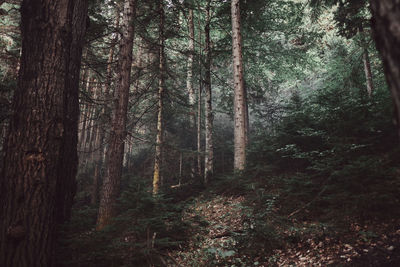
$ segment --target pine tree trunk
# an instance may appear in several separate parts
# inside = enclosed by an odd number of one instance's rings
[[[60,0],[55,2],[48,0],[23,0],[21,8],[22,51],[17,89],[15,91],[12,109],[13,111],[5,150],[4,167],[0,176],[0,266],[27,267],[39,267],[54,266],[54,253],[57,225],[68,219],[76,186],[75,177],[78,163],[77,148],[79,105],[78,95],[80,67],[84,34],[86,29],[87,1]]]
[[[106,172],[102,188],[99,211],[97,221],[97,229],[100,230],[110,223],[111,219],[116,215],[116,202],[120,192],[120,183],[122,172],[122,168],[124,152],[124,143],[126,136],[126,125],[130,83],[130,78],[132,62],[132,51],[134,35],[134,23],[133,23],[135,7],[135,0],[126,0],[124,6],[124,10],[122,31],[122,35],[120,46],[120,53],[118,71],[118,77],[115,95],[115,104],[112,122],[112,130],[110,134],[108,147],[106,155]]]
[[[371,96],[374,89],[373,82],[373,80],[371,68],[369,57],[369,54],[367,49],[364,49],[363,56],[364,69],[365,73],[366,81],[367,92],[369,97]]]
[[[234,170],[244,170],[246,163],[247,128],[247,114],[246,92],[244,86],[243,64],[240,23],[240,11],[239,0],[232,0],[231,5],[232,29],[233,64],[234,96]]]
[[[400,0],[371,0],[372,20],[372,27],[376,44],[377,47],[382,57],[386,79],[390,88],[394,104],[395,110],[394,112],[397,124],[398,134],[400,138],[400,67]]]
[[[187,89],[189,98],[190,112],[190,118],[191,126],[194,127],[195,123],[195,114],[194,110],[195,98],[195,94],[193,86],[193,70],[194,52],[195,54],[194,47],[194,40],[195,36],[194,29],[194,20],[193,9],[190,9],[189,12],[188,20],[189,34],[189,46],[188,44],[189,52],[187,70]]]
[[[98,201],[98,193],[102,162],[101,159],[102,152],[104,139],[104,132],[102,118],[103,109],[98,108],[95,117],[97,121],[96,127],[95,138],[93,146],[92,158],[92,162],[94,165],[94,171],[92,187],[91,198],[91,204],[96,205]],[[99,92],[96,98],[99,99],[101,92]],[[101,91],[100,86],[97,90]]]
[[[202,123],[201,117],[202,111],[201,113],[202,105],[202,76],[200,79],[200,83],[198,92],[197,115],[197,163],[198,175],[201,176],[202,174],[201,169],[202,171],[202,166],[201,162],[202,158],[201,137],[201,121]]]
[[[86,126],[85,131],[84,140],[82,144],[83,145],[80,159],[80,168],[85,169],[87,165],[89,159],[91,134],[93,127],[93,116],[94,108],[92,103],[88,103],[87,105],[86,120]]]
[[[108,100],[110,99],[112,78],[115,45],[117,44],[118,39],[117,34],[112,41],[107,62],[107,68],[105,85],[104,90],[103,99],[104,99],[100,117],[99,119],[100,123],[98,131],[98,145],[95,152],[93,161],[95,165],[92,188],[91,197],[91,205],[97,205],[99,198],[99,191],[101,176],[101,172],[103,164],[104,144],[106,137],[106,129],[110,122],[108,118],[107,113],[109,110],[108,106],[109,106]],[[119,28],[120,13],[117,8],[116,17],[116,27]]]
[[[159,27],[159,79],[158,102],[157,130],[156,139],[156,146],[154,166],[153,183],[153,196],[159,193],[160,188],[162,181],[162,176],[161,172],[162,166],[161,167],[162,161],[163,131],[164,131],[163,120],[163,100],[165,88],[165,71],[164,38],[164,5],[163,0],[160,0],[159,7],[160,22]]]
[[[90,105],[83,100],[81,100],[81,113],[82,115],[80,119],[82,126],[79,137],[79,141],[78,148],[80,151],[84,152],[85,148],[85,144],[87,129],[87,127]],[[90,71],[86,71],[84,72],[84,76],[85,80],[82,83],[83,86],[82,89],[84,92],[90,85]]]
[[[97,148],[99,140],[99,131],[101,122],[100,122],[99,118],[101,113],[101,109],[99,105],[99,101],[102,94],[102,88],[100,84],[96,80],[94,81],[96,85],[95,87],[93,99],[96,101],[93,105],[93,113],[92,120],[93,122],[91,132],[91,137],[89,142],[89,146],[88,150],[90,154],[90,163],[94,163],[95,152]]]
[[[363,27],[360,27],[360,33],[362,42],[363,54],[363,58],[364,70],[366,82],[366,87],[368,96],[371,97],[372,93],[374,89],[373,82],[373,78],[371,68],[370,60],[368,50],[368,44],[365,37],[365,33]]]
[[[93,103],[91,102],[89,103],[88,104],[87,123],[87,127],[85,131],[86,133],[84,142],[85,158],[84,158],[86,163],[88,157],[87,152],[88,154],[88,148],[90,144],[91,136],[93,129],[94,122],[93,117],[95,108]],[[95,78],[93,76],[90,80],[89,92],[90,98],[94,98],[94,90],[93,86]]]
[[[205,130],[205,164],[204,181],[206,185],[213,174],[213,122],[212,101],[211,80],[211,52],[210,29],[210,0],[207,2],[206,13],[205,38],[206,50],[205,75],[205,91],[206,95],[205,108],[206,115]]]
[[[188,44],[189,52],[187,70],[187,89],[188,93],[190,110],[189,112],[190,130],[191,150],[194,151],[196,150],[195,136],[196,130],[196,120],[195,101],[195,97],[196,97],[193,85],[193,66],[195,49],[194,42],[195,35],[194,22],[194,18],[193,9],[189,9],[188,23],[189,33],[189,46]],[[196,158],[193,154],[190,157],[191,172],[191,176],[194,177],[196,170]]]
[[[201,113],[202,107],[202,86],[203,82],[202,71],[202,40],[201,35],[202,37],[200,18],[198,21],[199,28],[198,26],[199,32],[198,34],[199,38],[199,65],[198,63],[199,69],[199,87],[197,97],[197,166],[198,174],[201,178],[202,174],[202,165],[201,161],[202,159],[201,154],[202,156],[201,141],[201,117],[202,111]],[[200,6],[199,9],[200,11]]]

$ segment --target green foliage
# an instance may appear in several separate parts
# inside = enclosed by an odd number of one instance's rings
[[[166,260],[164,250],[178,248],[178,244],[183,246],[187,238],[187,234],[191,227],[189,222],[182,219],[183,204],[174,203],[169,199],[161,195],[156,197],[152,196],[151,191],[143,179],[137,177],[132,179],[120,198],[118,207],[121,212],[114,220],[112,224],[101,231],[94,231],[96,215],[96,209],[85,206],[75,207],[71,221],[65,228],[64,237],[61,242],[60,261],[58,266],[68,266],[72,264],[87,266],[145,266],[153,264],[160,267]]]
[[[314,214],[335,214],[357,216],[361,218],[368,218],[387,215],[389,211],[398,210],[394,207],[399,204],[398,190],[400,181],[396,172],[396,156],[398,152],[394,127],[391,122],[391,100],[386,87],[378,87],[371,98],[366,97],[362,66],[347,65],[348,60],[357,62],[356,51],[337,43],[335,47],[327,56],[328,63],[325,77],[318,83],[319,89],[310,89],[303,85],[303,91],[294,91],[281,114],[281,121],[275,125],[273,136],[270,132],[258,132],[248,155],[255,171],[261,164],[269,164],[275,167],[277,172],[290,174],[283,177],[283,191],[304,205],[310,202]]]

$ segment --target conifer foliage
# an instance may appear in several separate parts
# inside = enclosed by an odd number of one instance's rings
[[[398,266],[400,261],[399,160],[400,58],[398,54],[400,21],[398,0],[284,0],[161,0],[155,1],[133,0],[21,0],[0,1],[0,265],[5,266],[310,266]]]

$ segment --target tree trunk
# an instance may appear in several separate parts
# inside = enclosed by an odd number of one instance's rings
[[[363,58],[364,68],[366,80],[366,84],[368,96],[371,97],[373,90],[374,90],[372,73],[371,68],[369,57],[369,54],[367,48],[365,48],[363,52]]]
[[[206,50],[205,75],[205,90],[206,96],[205,107],[206,117],[205,128],[206,132],[205,137],[205,164],[204,181],[206,185],[209,181],[209,180],[213,173],[213,121],[212,102],[211,79],[211,55],[210,32],[210,0],[207,2],[206,13],[205,38]]]
[[[80,117],[81,124],[81,130],[79,135],[78,144],[78,148],[82,153],[85,149],[86,132],[87,128],[88,117],[90,106],[85,100],[81,99],[81,104],[80,102],[81,108],[81,119]],[[90,71],[84,71],[83,75],[85,79],[82,83],[82,90],[85,91],[90,85]]]
[[[159,79],[158,102],[157,130],[156,141],[156,146],[154,167],[153,182],[153,196],[159,193],[160,188],[162,181],[161,167],[162,161],[163,132],[164,131],[163,120],[163,101],[165,86],[165,71],[164,38],[164,5],[163,0],[160,0],[159,7],[160,22],[159,27]]]
[[[366,87],[368,96],[371,97],[372,93],[374,89],[373,82],[373,78],[372,74],[371,67],[368,50],[368,42],[366,41],[365,34],[363,27],[360,27],[360,32],[362,44],[363,54],[363,60],[364,68],[366,83]]]
[[[234,170],[244,170],[246,163],[247,128],[247,118],[246,111],[247,107],[246,100],[246,92],[244,86],[244,81],[241,36],[240,25],[240,11],[239,0],[232,0],[231,5],[232,29],[233,64],[234,95]]]
[[[103,129],[102,131],[100,124],[97,128],[96,139],[95,150],[93,154],[93,162],[95,165],[93,179],[91,197],[91,204],[95,206],[98,202],[98,194],[99,184],[101,173],[101,169],[102,163],[101,159],[102,151],[102,141],[103,143],[102,136]]]
[[[111,219],[116,215],[116,202],[120,192],[120,183],[122,172],[122,167],[124,152],[124,141],[126,137],[126,126],[128,102],[129,98],[130,80],[132,61],[132,52],[134,33],[134,23],[133,23],[135,7],[135,0],[126,0],[124,4],[124,10],[122,32],[122,37],[120,43],[120,53],[118,71],[118,82],[115,93],[115,103],[112,122],[112,130],[110,134],[108,147],[106,155],[106,160],[107,164],[105,178],[103,183],[98,216],[97,221],[97,229],[100,230],[110,223]]]
[[[87,127],[85,131],[86,132],[83,147],[84,145],[85,155],[84,160],[86,164],[88,157],[88,153],[90,153],[89,147],[92,136],[92,133],[94,125],[94,119],[93,119],[95,111],[95,106],[92,100],[94,97],[95,88],[93,87],[94,85],[95,79],[93,76],[90,80],[89,90],[88,94],[90,97],[90,103],[88,103],[87,123]]]
[[[18,86],[14,93],[13,110],[5,151],[4,167],[0,176],[0,266],[27,267],[45,267],[54,265],[54,253],[57,225],[68,219],[76,186],[75,177],[78,163],[77,144],[79,105],[78,95],[80,67],[84,34],[86,29],[87,1],[60,0],[55,2],[48,0],[23,0],[21,8],[22,51],[18,82]]]
[[[112,39],[112,43],[109,51],[109,55],[107,63],[106,81],[105,84],[103,98],[104,99],[100,117],[99,119],[100,123],[98,131],[98,145],[95,152],[93,161],[95,165],[92,188],[91,197],[91,205],[97,205],[99,198],[99,191],[101,176],[101,171],[103,164],[104,143],[106,136],[106,128],[110,123],[107,114],[109,110],[108,106],[109,106],[108,100],[110,99],[111,91],[111,87],[113,71],[114,51],[118,40],[118,36],[117,35]],[[117,7],[116,16],[116,27],[119,28],[120,13]]]
[[[98,191],[100,178],[102,161],[101,160],[104,138],[104,133],[102,117],[103,117],[103,108],[97,107],[96,112],[95,119],[97,120],[96,129],[94,136],[95,136],[92,149],[91,147],[90,149],[92,157],[92,162],[94,165],[94,171],[92,187],[91,200],[91,205],[96,205],[98,201]],[[98,87],[98,93],[96,99],[99,100],[101,93],[101,87]]]
[[[189,34],[189,52],[187,70],[187,87],[189,99],[190,111],[190,118],[191,126],[195,128],[195,114],[194,110],[195,98],[195,94],[193,86],[193,70],[194,52],[195,54],[194,47],[194,22],[193,9],[190,9],[189,12],[188,20]]]
[[[399,138],[400,136],[400,125],[399,121],[400,117],[400,49],[399,51],[400,43],[400,0],[371,0],[372,20],[372,28],[376,45],[382,57],[385,74],[393,99],[395,111],[394,110]]]
[[[195,35],[194,22],[194,18],[193,9],[189,9],[188,23],[189,33],[189,52],[187,70],[187,87],[189,100],[190,112],[189,110],[190,132],[190,142],[191,150],[194,151],[196,150],[195,136],[196,130],[196,124],[195,97],[196,97],[193,85],[193,65],[195,49],[194,42]],[[196,170],[196,166],[195,168],[196,162],[196,158],[193,154],[190,157],[191,172],[191,176],[194,177]]]
[[[201,158],[202,153],[201,146],[201,120],[202,98],[202,86],[203,82],[202,71],[202,40],[201,36],[202,36],[200,19],[198,20],[199,28],[199,34],[198,32],[199,40],[199,65],[198,63],[199,69],[199,84],[197,110],[197,165],[198,175],[202,177],[202,166],[201,162],[202,156]],[[200,11],[200,6],[199,9]]]
[[[202,171],[202,166],[201,161],[202,157],[201,156],[202,152],[201,147],[201,119],[202,99],[202,84],[201,69],[200,70],[200,81],[198,93],[197,113],[197,163],[198,175],[201,176],[202,174],[201,169]],[[201,65],[199,65],[200,67],[201,68]]]

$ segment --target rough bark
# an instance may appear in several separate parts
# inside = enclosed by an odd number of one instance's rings
[[[377,48],[381,55],[383,62],[385,74],[392,96],[395,110],[394,111],[399,137],[400,137],[400,125],[399,121],[400,117],[400,41],[400,0],[371,0],[372,20],[372,25],[373,33]]]
[[[86,29],[87,1],[83,0],[72,1],[68,0],[51,1],[47,0],[23,0],[21,8],[22,51],[17,90],[16,88],[12,107],[13,111],[5,150],[4,167],[0,176],[0,260],[0,266],[27,267],[39,267],[54,266],[54,253],[57,225],[68,219],[76,186],[75,177],[78,163],[77,148],[79,106],[78,97],[79,78],[83,39]]]
[[[162,166],[162,157],[163,135],[164,128],[163,121],[163,102],[165,87],[165,66],[164,43],[165,39],[164,34],[164,5],[163,0],[158,0],[160,1],[159,6],[160,24],[159,22],[159,78],[158,101],[158,109],[157,124],[156,145],[154,166],[153,183],[153,196],[159,193],[160,188],[162,181],[162,176],[161,172]]]
[[[242,53],[240,17],[240,11],[239,0],[232,0],[231,5],[232,31],[233,64],[234,95],[234,170],[244,170],[246,163],[247,128],[247,115],[246,92],[244,86],[244,77]]]
[[[210,1],[208,1],[206,8],[206,14],[205,37],[205,50],[206,55],[205,68],[205,94],[206,92],[205,111],[206,114],[205,119],[205,155],[205,164],[204,181],[206,185],[213,174],[213,122],[212,99],[211,80],[211,51],[210,28]]]
[[[111,220],[116,214],[116,202],[120,192],[120,183],[122,172],[122,168],[124,152],[124,146],[126,135],[126,125],[130,83],[130,78],[132,62],[132,51],[134,35],[134,24],[133,22],[135,6],[135,0],[126,0],[124,4],[123,24],[122,29],[122,35],[120,43],[120,53],[118,71],[118,76],[114,99],[115,103],[112,121],[112,129],[110,134],[106,156],[106,163],[107,163],[105,176],[102,188],[99,211],[97,221],[97,229],[100,230],[109,225]]]

